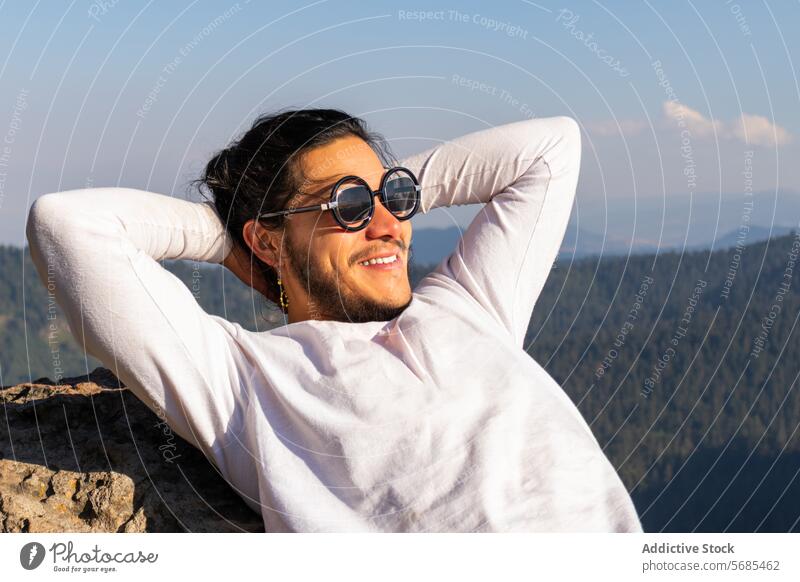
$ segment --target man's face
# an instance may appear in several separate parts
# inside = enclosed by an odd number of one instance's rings
[[[331,211],[307,212],[288,215],[282,242],[283,254],[280,262],[290,268],[282,273],[290,304],[296,300],[306,307],[305,318],[355,322],[387,321],[397,316],[408,306],[412,298],[409,276],[409,251],[412,230],[411,221],[400,221],[390,213],[376,195],[374,215],[367,227],[355,232],[345,231],[336,221]],[[373,190],[377,189],[385,171],[380,160],[368,144],[356,136],[348,136],[307,152],[301,162],[307,182],[300,187],[301,193],[291,200],[286,208],[314,205],[329,201],[331,187],[343,176],[355,175],[364,179]],[[374,257],[383,257],[395,254],[396,262],[364,266],[361,262]]]

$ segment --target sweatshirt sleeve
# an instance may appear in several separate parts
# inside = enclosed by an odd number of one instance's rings
[[[65,315],[73,336],[86,352],[101,360],[128,388],[180,436],[197,446],[219,465],[225,461],[220,449],[226,433],[236,426],[237,390],[240,384],[234,341],[238,326],[203,311],[186,285],[157,262],[164,259],[183,259],[221,263],[232,246],[213,207],[207,202],[196,203],[136,189],[112,187],[73,190],[46,194],[35,200],[30,210],[26,230],[33,262],[42,281],[52,292]]]
[[[522,346],[534,306],[544,286],[563,239],[575,197],[581,158],[581,139],[579,125],[572,117],[558,116],[518,121],[473,132],[403,159],[400,163],[415,172],[422,188],[420,212],[425,213],[436,207],[481,203],[485,204],[461,237],[454,252],[438,265],[434,272],[455,281],[457,291],[469,295],[512,337],[515,344]],[[424,281],[417,289],[424,294]]]

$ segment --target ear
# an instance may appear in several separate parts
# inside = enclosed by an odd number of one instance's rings
[[[267,229],[258,221],[252,218],[243,225],[243,238],[253,253],[261,260],[274,268],[277,266],[279,258],[279,233]]]

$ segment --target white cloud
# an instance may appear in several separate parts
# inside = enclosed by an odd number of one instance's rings
[[[679,103],[672,101],[665,101],[663,104],[663,112],[667,122],[672,122],[674,127],[678,127],[682,121],[692,134],[692,136],[700,138],[714,136],[715,130],[718,135],[724,132],[723,123],[718,120],[711,120],[706,118],[699,112]]]
[[[792,140],[792,136],[787,130],[770,122],[767,118],[762,116],[743,113],[739,119],[731,123],[730,131],[736,137],[742,141],[748,142],[754,145],[770,146],[787,144]]]
[[[712,138],[716,135],[720,139],[737,140],[751,145],[773,147],[789,143],[794,140],[789,131],[771,122],[764,116],[744,113],[730,121],[708,118],[698,111],[683,104],[672,101],[664,101],[662,105],[663,116],[656,124],[662,131],[672,131],[685,128],[691,132],[692,137],[697,139]],[[618,136],[632,137],[641,133],[647,129],[648,125],[644,120],[633,119],[611,120],[590,121],[585,125],[589,133],[598,136]]]

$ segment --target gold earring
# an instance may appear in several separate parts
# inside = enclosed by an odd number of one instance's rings
[[[281,279],[279,274],[277,281],[280,291],[280,295],[279,299],[281,308],[288,311],[288,299],[285,294]]]

